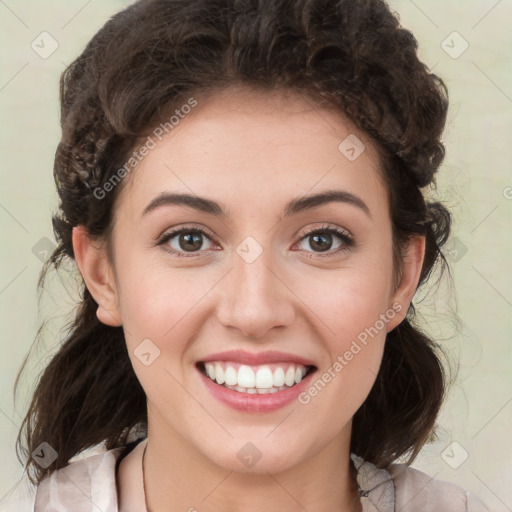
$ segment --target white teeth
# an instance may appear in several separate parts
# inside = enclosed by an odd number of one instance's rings
[[[227,385],[223,386],[235,391],[251,394],[263,394],[274,393],[278,391],[282,391],[289,388],[287,386],[282,386],[278,388],[274,387],[268,389],[262,388],[261,389],[255,388],[246,388],[238,386]]]
[[[229,366],[226,369],[224,377],[225,377],[225,383],[228,385],[236,385],[238,381],[238,376],[237,372],[233,367]]]
[[[209,362],[205,364],[205,371],[209,378],[219,384],[234,390],[253,394],[257,393],[259,394],[274,393],[278,391],[286,389],[301,382],[307,372],[307,368],[303,365],[289,364],[285,364],[281,366],[274,365],[274,372],[268,365],[256,366],[230,364],[229,362]]]
[[[285,373],[283,369],[284,368],[278,368],[274,371],[273,376],[272,383],[274,387],[280,387],[284,385],[285,383]],[[272,386],[268,386],[266,387],[270,387]]]
[[[285,376],[285,384],[288,386],[293,386],[293,385],[295,382],[295,370],[293,366],[292,366],[288,368],[288,369]]]
[[[238,368],[238,384],[240,387],[251,388],[255,387],[256,380],[254,371],[249,366],[243,365]]]
[[[256,388],[271,388],[275,385],[273,375],[271,370],[267,367],[261,367],[257,370],[256,377]]]
[[[215,372],[216,376],[211,380],[216,380],[218,384],[222,384],[225,382],[225,378],[224,371],[219,363],[215,363]]]

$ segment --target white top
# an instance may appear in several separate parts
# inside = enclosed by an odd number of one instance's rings
[[[356,468],[363,512],[483,512],[489,510],[468,492],[453,484],[435,479],[420,471],[403,464],[393,464],[386,470],[380,469],[352,454],[352,459]],[[67,466],[55,471],[43,480],[35,490],[35,494],[20,508],[21,501],[12,502],[12,508],[0,508],[1,511],[32,512],[119,512],[116,482],[116,463],[125,448],[120,447],[107,451],[102,444],[72,458]],[[143,497],[142,468],[139,463],[130,470],[136,476],[141,488],[135,491]],[[147,439],[139,441],[131,453],[138,456],[131,459],[139,461]]]

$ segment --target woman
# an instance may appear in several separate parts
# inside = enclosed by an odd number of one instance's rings
[[[413,295],[437,266],[447,265],[440,249],[449,236],[451,216],[442,203],[425,201],[423,188],[431,185],[445,152],[440,140],[449,103],[445,84],[418,59],[416,41],[381,0],[322,1],[148,0],[137,2],[110,19],[61,79],[62,139],[57,150],[54,172],[61,203],[52,223],[60,244],[48,262],[57,268],[65,258],[74,258],[83,280],[83,298],[68,336],[42,375],[18,438],[37,487],[35,511],[65,510],[140,511],[294,510],[323,511],[471,511],[468,493],[454,485],[435,480],[408,466],[431,435],[447,387],[436,343],[414,325]]]

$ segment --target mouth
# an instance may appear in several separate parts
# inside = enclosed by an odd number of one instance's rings
[[[298,385],[317,370],[316,366],[299,364],[294,362],[271,363],[258,365],[251,365],[228,361],[200,361],[195,364],[202,375],[217,385],[240,394],[251,395],[264,395],[284,392]]]

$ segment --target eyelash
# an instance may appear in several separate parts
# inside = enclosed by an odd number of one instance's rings
[[[329,252],[325,254],[319,253],[312,253],[319,257],[331,257],[341,252],[350,250],[355,246],[355,242],[352,236],[346,231],[341,229],[328,226],[323,226],[320,228],[313,228],[304,233],[300,239],[299,242],[314,234],[334,234],[342,241],[343,245],[333,252]],[[216,242],[205,230],[199,227],[184,227],[182,228],[172,230],[164,234],[156,244],[160,246],[165,244],[177,235],[183,233],[200,233],[212,241]],[[177,251],[167,246],[163,248],[177,257],[197,257],[198,252],[188,254]]]

